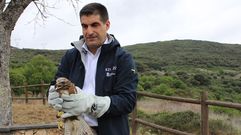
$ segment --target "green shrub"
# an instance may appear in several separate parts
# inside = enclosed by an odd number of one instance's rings
[[[240,110],[238,110],[230,108],[221,107],[215,106],[213,106],[209,108],[215,113],[218,114],[225,114],[229,116],[240,116],[241,114]]]
[[[191,111],[179,112],[171,114],[172,113],[164,112],[158,113],[150,115],[145,114],[144,112],[138,111],[138,117],[140,117],[143,119],[147,120],[156,124],[171,128],[183,131],[190,132],[196,131],[200,129],[200,118],[199,114],[195,113]]]
[[[170,96],[174,94],[175,92],[175,90],[171,88],[166,84],[160,84],[160,85],[153,88],[151,92],[164,95]]]
[[[174,113],[170,115],[168,115],[162,120],[161,124],[167,125],[168,127],[183,131],[187,131],[189,132],[194,131],[198,129],[199,129],[200,125],[200,118],[199,114],[197,114],[191,111],[186,111],[184,112],[180,112]]]
[[[219,120],[209,120],[209,132],[210,134],[214,134],[215,135],[215,134],[230,135],[237,135],[239,134],[237,130],[238,129],[236,129],[230,125],[229,125],[225,123],[223,122],[225,121]]]
[[[14,69],[10,69],[10,74],[9,72],[10,76],[10,82],[11,86],[21,86],[25,83],[23,82],[26,82],[26,78],[23,74],[23,72],[22,68],[16,68]],[[19,96],[19,95],[23,94],[24,91],[23,88],[19,88],[17,89],[13,89],[14,94]]]
[[[202,85],[206,86],[210,85],[211,81],[210,80],[207,76],[200,74],[196,74],[198,75],[194,75],[192,80],[191,81],[192,84],[198,86]]]
[[[164,112],[153,114],[147,114],[141,111],[138,111],[138,118],[145,119],[143,120],[148,121],[162,126],[167,127],[178,130],[191,133],[200,134],[200,115],[191,111],[187,111],[174,113]],[[225,121],[219,120],[209,120],[209,130],[210,134],[215,135],[236,135],[240,134],[239,131],[230,125],[226,124]],[[146,131],[148,128],[145,129],[145,130]],[[154,131],[156,130],[151,130]]]
[[[173,81],[172,87],[174,88],[181,89],[185,89],[187,86],[185,83],[180,80],[176,79]]]
[[[178,79],[179,78],[182,80],[187,80],[189,77],[188,73],[184,72],[177,72]]]
[[[151,76],[143,75],[145,76],[140,76],[139,83],[142,87],[143,88],[145,89],[143,90],[149,90],[153,87],[151,86],[154,86],[154,82],[156,78],[155,76]]]
[[[49,82],[53,79],[53,78],[57,68],[54,63],[50,60],[49,60],[45,57],[41,55],[35,55],[26,65],[25,63],[24,70],[24,74],[27,80],[28,84],[37,84],[42,82],[40,81]]]

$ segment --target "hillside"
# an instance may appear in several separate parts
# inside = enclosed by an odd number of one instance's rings
[[[174,40],[172,41],[157,42],[145,44],[139,44],[125,47],[129,52],[133,54],[135,60],[136,60],[139,70],[146,70],[142,68],[145,67],[160,70],[175,66],[183,67],[188,66],[188,67],[205,68],[219,67],[228,68],[241,68],[241,46],[236,44],[224,44],[213,42],[204,41],[188,40]]]
[[[42,55],[51,60],[57,64],[58,64],[61,58],[64,54],[66,50],[47,50],[31,49],[25,49],[11,48],[10,63],[10,67],[14,68],[19,67],[20,67],[32,59],[33,57],[34,56],[39,54]]]
[[[237,68],[241,68],[241,46],[236,44],[223,44],[214,42],[191,40],[174,40],[172,41],[155,42],[151,43],[139,44],[123,47],[127,50],[133,55],[138,67],[139,71],[154,70],[152,69],[159,70],[165,69],[169,67],[178,66],[201,67],[205,68],[216,67]],[[10,63],[11,67],[18,67],[29,61],[34,55],[40,54],[55,62],[57,64],[60,60],[65,51],[66,50],[46,50],[26,49],[22,49],[12,48],[11,53],[11,61]]]

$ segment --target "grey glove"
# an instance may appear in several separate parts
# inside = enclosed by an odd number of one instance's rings
[[[62,105],[62,111],[64,111],[66,113],[62,115],[62,118],[64,118],[72,116],[78,116],[82,114],[83,113],[87,113],[97,118],[101,117],[109,108],[111,100],[110,101],[110,97],[106,96],[102,97],[101,96],[97,96],[90,94],[83,93],[81,90],[78,94],[73,94],[69,95],[63,94],[61,97],[64,101]]]
[[[54,108],[54,109],[58,110],[58,111],[62,109],[62,106],[63,101],[62,97],[61,99],[59,94],[57,91],[56,93],[55,86],[51,85],[49,89],[48,102],[48,104]]]

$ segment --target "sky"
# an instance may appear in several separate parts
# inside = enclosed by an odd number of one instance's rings
[[[72,48],[70,42],[77,40],[82,33],[78,13],[83,6],[91,2],[99,2],[106,6],[109,13],[109,17],[111,24],[108,33],[114,34],[117,39],[121,44],[121,46],[160,41],[166,41],[178,39],[180,40],[184,39],[201,40],[224,43],[241,44],[241,0],[148,0],[94,0],[81,0],[75,9],[68,0],[44,0],[51,3],[47,3],[50,8],[47,8],[48,14],[46,19],[42,20],[40,16],[36,16],[38,11],[35,5],[32,3],[27,7],[19,19],[12,33],[11,40],[11,45],[20,48],[46,49],[55,50]]]

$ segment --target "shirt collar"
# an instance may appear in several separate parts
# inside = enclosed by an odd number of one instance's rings
[[[87,45],[85,50],[83,47],[83,46],[85,42],[84,38],[83,37],[82,35],[80,39],[80,40],[72,42],[71,43],[72,47],[73,46],[78,50],[79,50],[80,53],[86,54],[88,49],[87,50]],[[107,34],[107,37],[104,43],[105,44],[109,44],[115,40],[113,36],[114,35]]]
[[[85,41],[84,44],[82,46],[82,51],[85,55],[87,52],[92,54],[89,50]],[[112,40],[107,37],[104,43],[104,44],[108,44],[111,43]],[[97,50],[95,55],[100,53],[101,49],[101,45]]]

